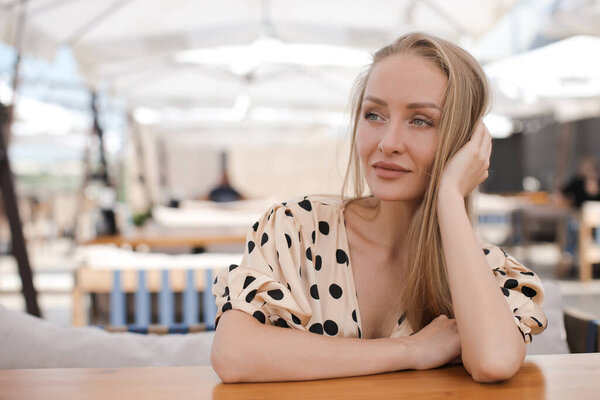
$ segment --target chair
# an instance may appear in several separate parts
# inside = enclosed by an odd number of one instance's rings
[[[567,336],[567,340],[571,353],[583,353],[598,352],[600,349],[600,337],[598,327],[600,324],[600,319],[597,319],[592,315],[572,307],[566,307],[564,310],[564,322]]]
[[[579,250],[580,272],[580,281],[586,281],[591,280],[593,276],[592,271],[592,264],[596,263],[600,263],[600,202],[596,201],[588,201],[582,205],[579,224]],[[596,236],[595,241],[591,230],[595,230]]]
[[[141,333],[184,333],[208,330],[214,330],[214,320],[216,313],[216,306],[211,291],[213,276],[217,273],[211,269],[119,269],[107,268],[103,269],[83,267],[76,270],[73,294],[73,325],[79,326],[84,325],[91,321],[102,326],[109,331],[125,331]],[[93,304],[95,296],[109,296],[109,316],[108,321],[93,314],[93,307],[85,307]],[[181,296],[181,305],[177,308],[175,299]],[[180,313],[182,317],[180,322],[176,322],[176,316]],[[92,309],[89,314],[86,309]]]

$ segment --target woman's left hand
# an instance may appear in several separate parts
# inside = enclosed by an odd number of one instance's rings
[[[445,192],[449,191],[459,193],[464,199],[478,185],[487,179],[488,175],[489,162],[492,148],[492,138],[487,128],[483,122],[479,120],[469,141],[450,159],[443,172],[440,184],[440,190]]]

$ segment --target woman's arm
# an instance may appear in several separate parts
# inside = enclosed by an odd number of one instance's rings
[[[438,318],[418,333],[410,337],[374,339],[334,338],[306,332],[261,324],[252,316],[237,310],[230,310],[221,316],[212,347],[211,359],[213,367],[222,380],[227,383],[242,382],[309,380],[373,374],[408,369],[427,369],[443,365],[460,355],[460,346],[455,322],[444,317]]]
[[[463,365],[476,381],[491,382],[510,378],[517,372],[523,361],[526,351],[523,339],[515,323],[514,318],[488,264],[470,223],[464,205],[464,199],[459,195],[440,191],[440,198],[443,198],[443,206],[438,207],[438,215],[448,274],[448,280],[452,296],[453,308],[460,335]]]
[[[491,136],[481,121],[470,140],[450,161],[446,167],[439,187],[437,210],[454,312],[460,334],[463,364],[476,381],[489,382],[508,379],[518,371],[526,353],[524,341],[516,325],[512,314],[487,262],[470,223],[463,200],[476,186],[487,178],[491,148]]]

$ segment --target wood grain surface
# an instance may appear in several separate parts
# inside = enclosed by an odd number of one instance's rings
[[[492,384],[475,383],[460,365],[425,371],[408,371],[360,377],[314,381],[240,384],[223,384],[209,366],[85,369],[0,370],[0,399],[179,399],[183,398],[204,399],[370,399],[393,398],[438,399],[600,399],[600,353],[585,354],[549,355],[528,357],[518,374],[508,381]]]

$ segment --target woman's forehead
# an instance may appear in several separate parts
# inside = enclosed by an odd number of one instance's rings
[[[383,99],[388,103],[395,102],[415,101],[420,102],[431,102],[442,105],[447,83],[446,75],[432,62],[422,57],[408,54],[409,55],[396,55],[385,58],[373,66],[365,88],[365,96],[373,96]]]

